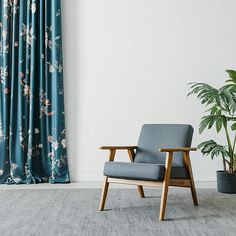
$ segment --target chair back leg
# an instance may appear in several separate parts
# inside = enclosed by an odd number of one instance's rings
[[[102,191],[100,203],[99,208],[100,211],[103,211],[104,209],[105,204],[108,191],[109,185],[108,181],[108,177],[105,177],[105,178]]]
[[[165,170],[164,180],[163,182],[162,193],[160,209],[159,220],[162,221],[164,220],[165,212],[167,201],[168,192],[169,184],[171,169],[172,160],[173,156],[173,152],[168,152],[166,157]]]
[[[143,186],[138,185],[137,188],[139,194],[141,198],[145,198],[144,189],[143,191]]]
[[[129,149],[128,152],[129,157],[131,162],[134,162],[135,157],[135,153],[133,149]],[[139,186],[138,184],[137,189],[137,190],[141,198],[145,198],[144,189],[143,191],[143,186]]]

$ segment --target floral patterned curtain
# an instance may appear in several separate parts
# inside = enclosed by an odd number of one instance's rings
[[[36,183],[40,182],[61,183],[70,182],[69,177],[66,148],[64,109],[63,73],[62,50],[61,25],[61,15],[60,0],[0,0],[0,183]]]

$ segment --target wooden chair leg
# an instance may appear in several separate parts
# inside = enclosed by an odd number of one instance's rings
[[[197,193],[196,192],[194,180],[193,175],[191,164],[190,158],[189,156],[189,152],[185,152],[184,155],[184,162],[187,169],[189,173],[191,185],[191,192],[194,205],[198,205]]]
[[[144,189],[143,191],[143,186],[139,186],[138,184],[137,189],[139,194],[141,198],[145,198]]]
[[[108,190],[109,186],[108,179],[108,177],[105,177],[105,178],[102,191],[100,203],[99,208],[100,211],[103,211],[104,209],[105,204]]]
[[[129,149],[128,152],[129,157],[131,162],[134,162],[135,157],[135,153],[133,149]],[[137,190],[141,198],[145,198],[145,196],[144,192],[143,187],[138,185],[137,188]]]
[[[164,183],[162,189],[162,193],[161,202],[160,209],[159,220],[162,221],[164,220],[166,206],[168,193],[168,187],[167,183]]]
[[[168,152],[166,158],[165,170],[165,174],[163,183],[162,192],[161,202],[160,209],[159,220],[162,221],[164,220],[165,212],[167,201],[168,192],[170,176],[171,169],[171,165],[173,156],[173,152]]]
[[[194,183],[193,181],[193,184],[191,180],[191,192],[194,205],[197,206],[198,205],[198,201],[195,187]]]

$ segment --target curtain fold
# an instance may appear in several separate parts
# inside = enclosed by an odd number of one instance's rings
[[[36,183],[40,182],[61,183],[65,183],[70,182],[68,167],[66,147],[66,137],[64,111],[63,64],[62,49],[61,20],[61,9],[60,0],[0,0],[0,117],[0,183]]]

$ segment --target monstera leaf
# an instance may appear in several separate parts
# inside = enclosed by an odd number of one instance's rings
[[[212,104],[216,105],[220,104],[219,96],[218,94],[218,90],[207,84],[203,83],[190,83],[191,87],[190,86],[191,91],[189,92],[188,96],[193,94],[197,94],[197,98],[202,102],[200,103],[207,105]]]
[[[212,160],[214,156],[219,156],[220,154],[224,157],[228,156],[227,155],[227,151],[226,146],[223,146],[218,144],[213,140],[209,140],[211,141],[206,141],[201,143],[201,144],[198,145],[198,149],[200,149],[204,156],[212,155],[211,156]]]
[[[219,133],[220,132],[223,125],[225,126],[227,122],[227,119],[225,115],[217,114],[212,114],[202,117],[201,122],[199,128],[199,133],[201,134],[206,128],[211,129],[214,124],[215,124],[217,133]]]
[[[231,82],[236,84],[236,71],[232,70],[226,70],[226,71],[228,74],[230,78],[230,79],[225,82]]]

